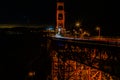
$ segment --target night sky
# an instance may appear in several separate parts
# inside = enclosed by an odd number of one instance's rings
[[[95,30],[92,28],[95,28],[96,25],[99,25],[103,31],[104,32],[106,32],[106,34],[110,34],[114,33],[115,35],[119,35],[119,9],[118,2],[98,0],[64,0],[65,4],[65,9],[66,21],[66,25],[72,25],[77,21],[81,21],[84,28],[91,30]],[[0,23],[9,23],[26,24],[28,23],[33,24],[55,24],[56,10],[56,0],[41,0],[37,1],[33,0],[29,1],[24,1],[16,0],[17,1],[8,0],[10,1],[4,0],[4,2],[2,1],[0,5]]]

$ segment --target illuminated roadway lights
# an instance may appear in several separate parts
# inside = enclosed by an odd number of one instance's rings
[[[89,36],[91,35],[89,33],[85,31],[83,34]]]
[[[61,28],[60,27],[56,30],[58,31],[55,35],[55,37],[62,37],[61,34]]]
[[[74,38],[76,38],[77,31],[74,29],[73,28]]]
[[[75,25],[78,27],[80,26],[80,23],[78,22],[77,21]]]
[[[35,76],[35,72],[34,71],[30,71],[28,74],[29,77],[31,77]]]
[[[98,37],[99,39],[101,35],[100,31],[101,33],[100,29],[101,28],[97,26],[96,29],[98,32]]]
[[[81,28],[79,29],[80,35],[82,35],[83,31]]]
[[[58,28],[58,34],[60,34],[61,30],[61,28]]]

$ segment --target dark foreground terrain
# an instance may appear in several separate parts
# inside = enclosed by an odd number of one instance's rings
[[[29,78],[29,76],[27,75],[29,71],[35,71],[35,76],[33,80],[46,80],[47,75],[50,74],[50,64],[51,66],[49,55],[46,49],[46,38],[41,37],[45,34],[38,30],[29,29],[29,30],[23,28],[17,29],[18,28],[14,29],[1,29],[0,32],[0,69],[1,75],[0,80],[32,80],[27,78]]]

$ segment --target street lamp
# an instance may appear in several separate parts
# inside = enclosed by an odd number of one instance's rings
[[[76,27],[80,27],[81,25],[81,23],[80,22],[76,22],[75,25]]]
[[[83,33],[83,30],[81,28],[79,29],[80,33]]]
[[[98,37],[99,39],[101,35],[100,31],[101,33],[100,28],[101,27],[96,27],[96,29],[98,32]]]
[[[28,74],[29,77],[31,77],[35,76],[35,72],[34,71],[30,71]]]
[[[82,29],[80,29],[81,25],[81,22],[77,21],[75,24],[75,28],[77,37],[78,37],[79,33],[82,33]]]

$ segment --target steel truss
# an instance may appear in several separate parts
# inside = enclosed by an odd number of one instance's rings
[[[49,47],[51,59],[52,59],[52,69],[50,77],[51,77],[51,80],[120,80],[120,68],[119,70],[120,64],[120,54],[119,56],[120,51],[119,47],[114,47],[107,45],[98,45],[97,43],[93,45],[94,44],[84,43],[79,43],[68,41],[51,40]]]
[[[84,64],[82,64],[76,61],[68,59],[67,60],[63,60],[62,56],[58,56],[58,53],[54,50],[51,52],[52,56],[51,54],[52,60],[52,67],[51,76],[51,80],[118,80],[120,79],[116,77],[102,71],[91,67]]]

